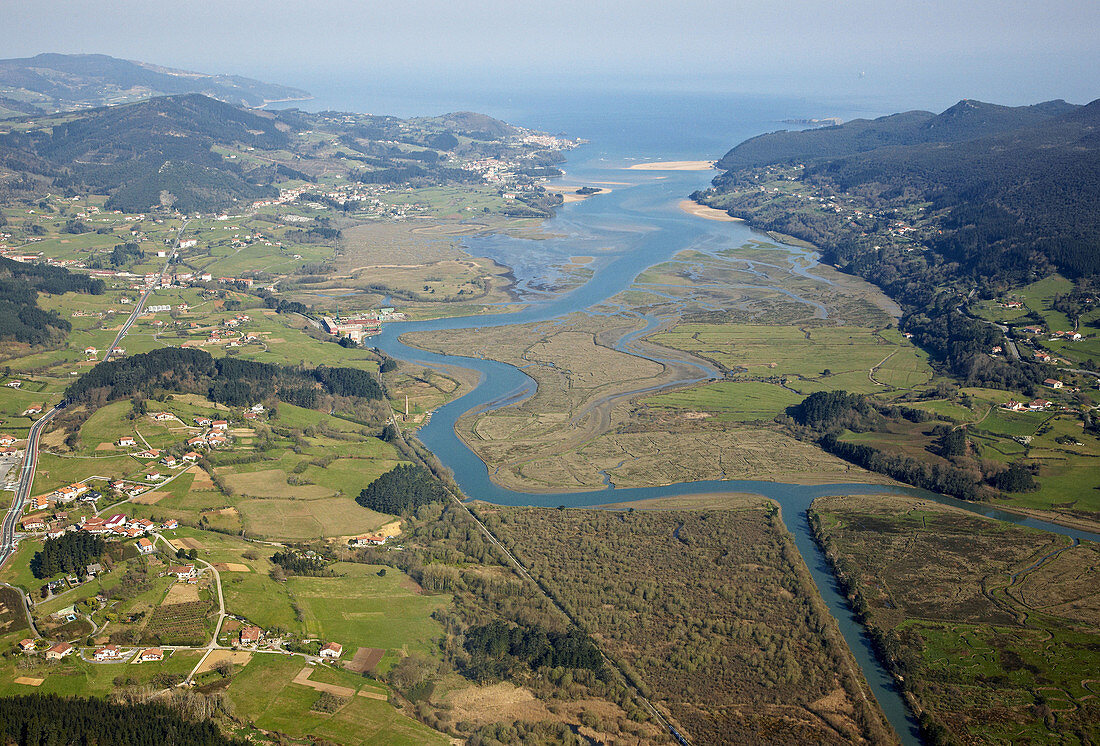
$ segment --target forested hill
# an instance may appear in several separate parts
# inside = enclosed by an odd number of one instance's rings
[[[55,188],[110,194],[109,208],[139,212],[166,201],[182,211],[202,210],[235,200],[256,199],[276,193],[274,189],[245,171],[237,162],[229,161],[212,151],[212,146],[238,143],[259,150],[272,150],[287,146],[289,125],[271,115],[255,113],[197,94],[156,98],[136,103],[36,119],[33,126],[13,127],[0,137],[0,167],[49,179]]]
[[[1100,273],[1100,151],[1100,99],[1082,107],[1059,101],[1024,107],[1002,107],[965,100],[937,116],[914,112],[815,130],[778,133],[749,140],[730,151],[719,163],[728,167],[704,198],[708,204],[738,213],[736,201],[723,198],[743,186],[747,175],[753,168],[803,166],[797,177],[811,189],[860,195],[869,207],[889,211],[929,202],[935,217],[935,230],[928,232],[926,247],[970,276],[999,277],[1012,282],[1056,269],[1074,278]],[[808,224],[800,237],[827,245],[831,241]]]
[[[122,100],[136,100],[165,95],[200,93],[235,105],[260,106],[269,101],[302,100],[310,97],[309,93],[298,89],[231,75],[214,75],[178,70],[96,54],[75,55],[55,54],[40,54],[34,57],[0,60],[0,107],[16,115],[20,113],[36,115],[99,106]]]
[[[266,111],[240,108],[200,94],[181,94],[82,111],[0,120],[0,203],[27,200],[48,191],[66,195],[107,194],[106,208],[132,212],[171,208],[185,213],[218,211],[278,195],[278,186],[293,181],[297,186],[337,175],[366,184],[419,187],[485,183],[484,174],[468,167],[488,158],[512,161],[516,186],[537,186],[537,179],[562,173],[554,166],[563,159],[558,147],[530,137],[534,133],[480,114],[465,112],[413,119],[340,112],[310,113],[293,109]],[[512,208],[526,215],[543,215],[562,199],[537,188],[523,191]]]
[[[970,100],[963,100],[940,114],[924,111],[910,111],[882,117],[873,120],[857,119],[835,126],[799,131],[783,131],[768,133],[754,137],[732,148],[717,164],[718,168],[727,170],[781,163],[814,161],[825,158],[837,158],[887,147],[916,145],[930,143],[953,143],[995,135],[1042,123],[1048,120],[1078,110],[1078,106],[1059,100],[1027,106],[1010,107]]]

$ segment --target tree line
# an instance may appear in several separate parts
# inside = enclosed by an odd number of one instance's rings
[[[32,694],[0,698],[0,742],[22,746],[55,746],[72,745],[107,746],[111,744],[127,744],[131,746],[235,746],[246,742],[224,737],[215,724],[208,720],[193,722],[185,719],[162,704],[115,704],[99,699],[84,697],[63,698],[55,694],[43,695]]]

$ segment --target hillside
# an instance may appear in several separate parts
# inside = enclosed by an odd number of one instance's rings
[[[752,222],[758,228],[792,235],[815,244],[828,262],[877,284],[907,311],[902,323],[920,344],[957,375],[970,382],[1027,388],[1043,378],[1043,368],[987,355],[1002,340],[996,328],[955,311],[976,293],[983,299],[1058,272],[1073,278],[1087,278],[1100,272],[1100,100],[1081,107],[1055,101],[1028,107],[1003,107],[964,100],[939,115],[915,112],[797,133],[785,132],[755,138],[733,148],[723,159],[723,164],[752,163],[728,169],[694,199]]]
[[[34,57],[0,60],[0,116],[36,115],[133,101],[157,96],[199,93],[231,104],[252,107],[275,101],[304,100],[310,98],[306,91],[232,75],[214,75],[168,68],[96,54],[84,55],[40,54]]]
[[[319,174],[341,175],[361,184],[426,186],[484,183],[484,175],[466,168],[468,162],[486,158],[518,159],[513,168],[516,178],[532,186],[534,178],[560,174],[552,165],[562,159],[557,150],[527,139],[531,133],[483,115],[466,112],[408,121],[393,117],[327,112],[313,114],[297,110],[263,111],[242,108],[196,93],[158,97],[132,103],[40,117],[19,117],[0,122],[0,201],[56,189],[70,196],[88,192],[108,195],[107,208],[140,213],[159,206],[185,212],[207,212],[278,195],[276,185],[288,181],[313,182]],[[546,215],[554,203],[540,188],[526,191],[511,209],[521,215]]]
[[[998,134],[1041,123],[1055,117],[1075,111],[1078,107],[1059,100],[1029,106],[1009,107],[964,99],[939,115],[924,111],[911,111],[889,115],[872,120],[858,119],[835,126],[799,131],[783,131],[768,133],[751,138],[731,149],[717,163],[718,168],[727,170],[789,162],[842,157],[887,147],[904,146],[932,143],[954,143]]]
[[[996,276],[1020,282],[1031,273],[1055,268],[1074,278],[1100,272],[1100,168],[1100,100],[1081,107],[1058,101],[1023,107],[1005,107],[964,100],[937,116],[913,112],[810,131],[774,133],[751,139],[731,150],[719,163],[727,169],[707,195],[710,204],[728,209],[734,205],[725,198],[754,168],[788,166],[799,167],[798,181],[813,189],[861,195],[870,209],[895,210],[923,202],[934,215],[934,230],[926,231],[926,247],[970,276]],[[806,226],[800,237],[829,246],[833,241],[814,226]],[[848,259],[847,250],[838,247],[838,259]]]

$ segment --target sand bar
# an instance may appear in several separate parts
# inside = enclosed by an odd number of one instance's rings
[[[730,222],[744,222],[741,218],[734,217],[721,210],[697,203],[691,200],[683,200],[678,203],[680,209],[689,214],[711,220]]]
[[[596,194],[606,194],[611,192],[612,190],[605,187],[599,187],[600,191],[592,194],[576,194],[577,190],[582,189],[583,185],[543,184],[543,186],[548,192],[561,194],[563,198],[563,204],[567,204],[582,201]]]
[[[636,164],[629,166],[629,170],[666,171],[699,171],[714,170],[716,167],[714,161],[665,161],[644,163]]]

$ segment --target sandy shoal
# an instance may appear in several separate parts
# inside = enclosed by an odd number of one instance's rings
[[[699,160],[697,161],[663,161],[635,164],[628,167],[631,170],[664,171],[698,171],[715,170],[715,162]]]
[[[697,203],[691,200],[683,200],[678,203],[680,209],[689,214],[711,220],[730,222],[743,222],[741,218],[734,217],[721,210]]]

